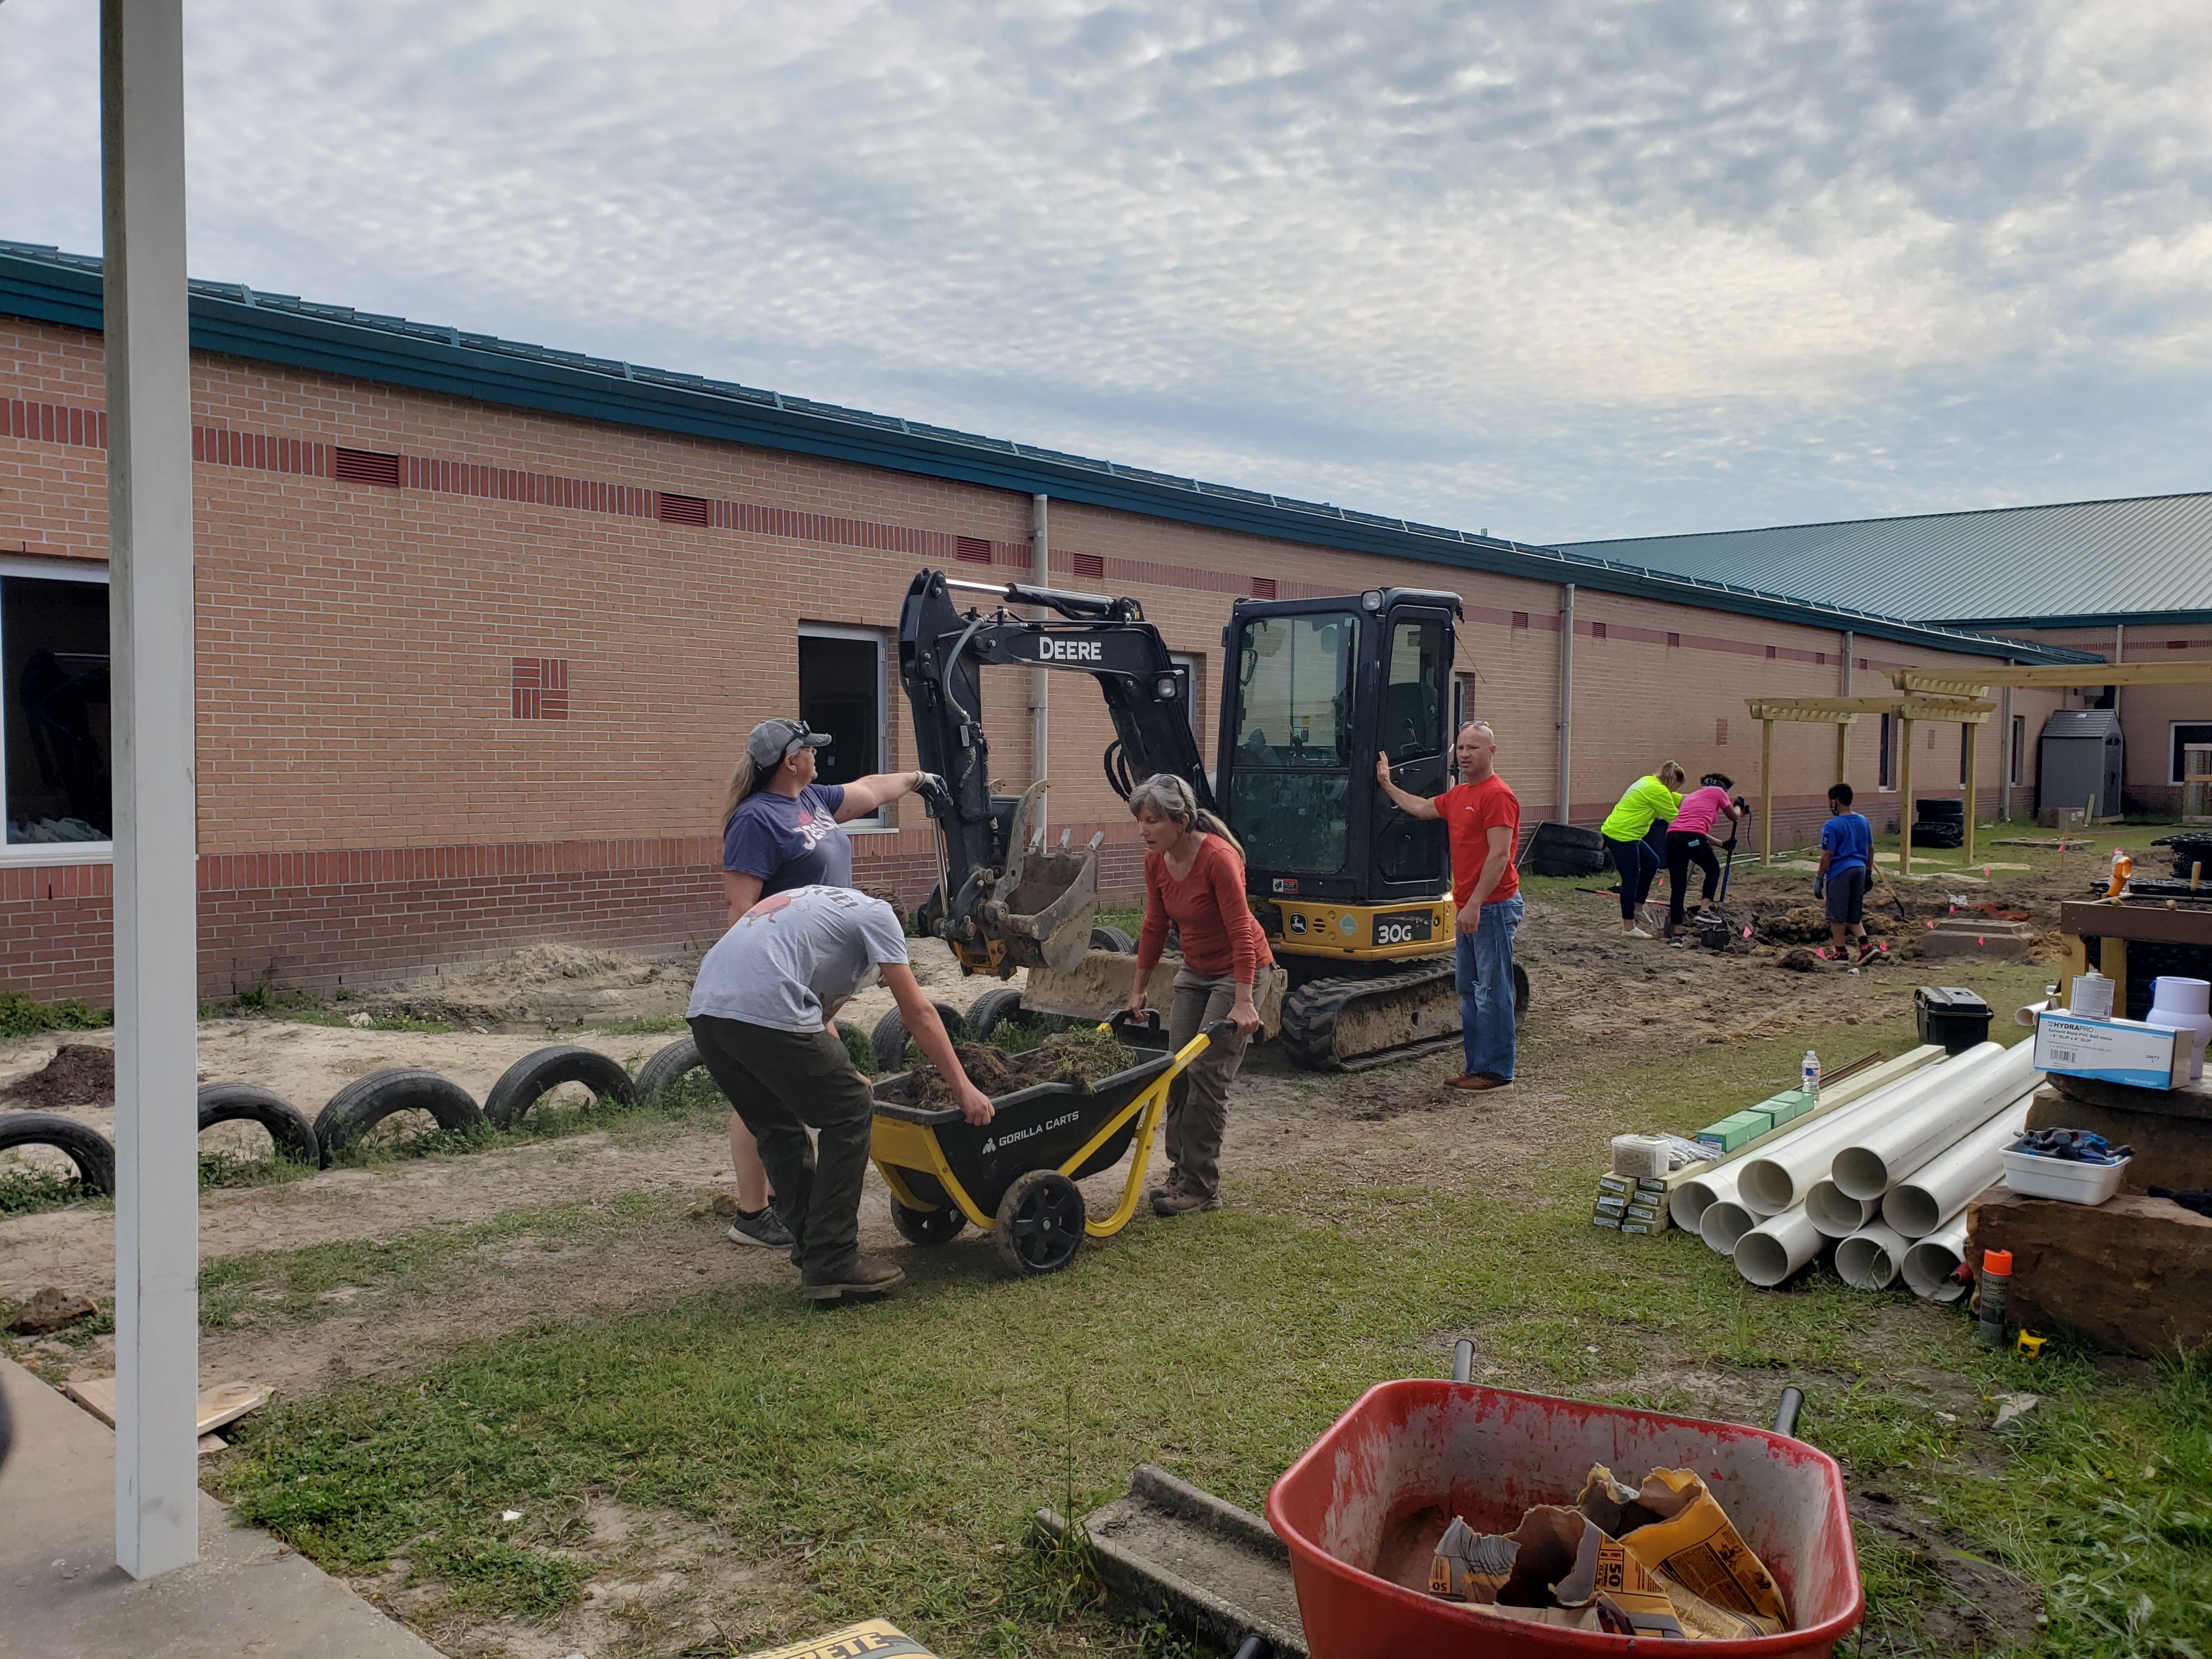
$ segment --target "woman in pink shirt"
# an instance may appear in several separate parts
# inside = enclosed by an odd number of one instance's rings
[[[1704,872],[1701,915],[1706,914],[1717,891],[1720,870],[1711,846],[1711,831],[1723,815],[1734,823],[1747,815],[1747,808],[1731,799],[1732,781],[1725,774],[1711,773],[1701,779],[1699,787],[1685,797],[1666,836],[1666,858],[1670,878],[1669,907],[1666,933],[1668,944],[1680,947],[1687,944],[1681,932],[1685,919],[1688,867],[1694,862]]]

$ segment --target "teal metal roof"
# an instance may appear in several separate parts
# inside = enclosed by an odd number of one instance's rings
[[[1565,550],[1796,595],[1815,603],[1859,605],[1887,615],[1956,626],[2085,626],[2114,623],[2212,619],[2212,494],[2201,493],[1566,544]]]
[[[1881,638],[1927,648],[2033,662],[2099,663],[2098,654],[1948,629],[1838,602],[1823,602],[1571,550],[1538,545],[1196,480],[743,386],[197,278],[188,285],[192,349],[550,413],[805,454],[1092,505],[1327,549],[1408,559],[1446,568],[1516,576]],[[103,325],[100,259],[0,238],[0,313],[99,331]]]

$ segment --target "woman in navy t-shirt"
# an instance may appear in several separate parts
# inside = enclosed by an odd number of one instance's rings
[[[817,783],[816,750],[832,741],[797,720],[775,719],[761,722],[749,735],[745,753],[731,779],[724,825],[724,879],[732,926],[766,895],[814,885],[852,887],[853,848],[842,822],[868,814],[918,788],[925,775],[916,772],[866,776],[843,786]],[[787,1249],[792,1240],[770,1208],[767,1178],[752,1139],[740,1118],[732,1115],[731,1144],[739,1212],[728,1231],[733,1241]]]

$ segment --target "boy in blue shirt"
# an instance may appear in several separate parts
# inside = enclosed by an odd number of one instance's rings
[[[1850,940],[1856,940],[1856,964],[1863,964],[1875,953],[1863,924],[1863,900],[1871,875],[1872,834],[1869,819],[1851,810],[1854,794],[1849,783],[1838,783],[1826,794],[1831,815],[1821,832],[1822,854],[1816,878],[1816,892],[1825,892],[1826,915],[1831,927],[1832,949],[1815,953],[1830,961],[1850,960]]]

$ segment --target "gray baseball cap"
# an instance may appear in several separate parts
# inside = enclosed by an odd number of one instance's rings
[[[830,735],[811,732],[804,721],[779,718],[761,722],[752,729],[746,744],[748,757],[759,766],[780,765],[781,761],[801,748],[822,748],[834,741]]]

